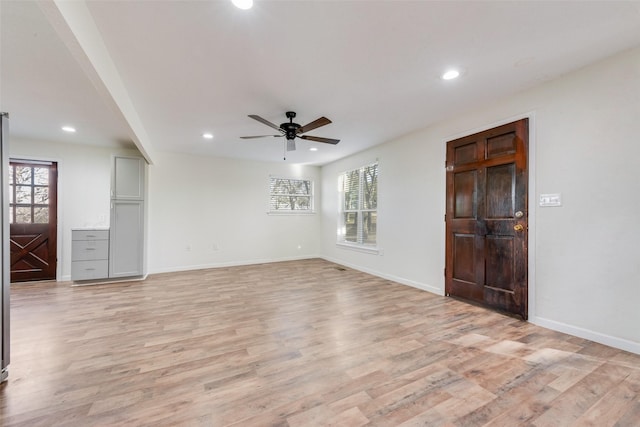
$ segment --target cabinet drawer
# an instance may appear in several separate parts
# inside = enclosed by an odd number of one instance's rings
[[[85,230],[72,230],[72,241],[96,240],[109,240],[109,230],[93,230],[87,229]]]
[[[72,261],[99,260],[107,260],[109,251],[108,252],[109,240],[86,240],[84,241],[74,241],[72,245]]]
[[[96,261],[72,261],[71,279],[75,281],[80,280],[85,280],[107,278],[108,276],[108,260],[100,260]]]

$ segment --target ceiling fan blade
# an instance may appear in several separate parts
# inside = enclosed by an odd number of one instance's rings
[[[336,144],[340,142],[340,140],[336,139],[327,138],[303,135],[299,137],[302,139],[318,142],[332,144]]]
[[[280,127],[259,116],[257,115],[249,115],[248,117],[260,122],[275,129],[281,131]]]
[[[295,151],[296,149],[295,143],[295,139],[287,139],[287,145],[286,150],[289,151]]]
[[[281,137],[284,135],[260,135],[256,136],[242,136],[239,138],[244,139],[250,139],[268,137]]]
[[[321,117],[310,123],[297,129],[296,133],[299,134],[304,133],[325,125],[332,123],[328,118],[324,117]]]

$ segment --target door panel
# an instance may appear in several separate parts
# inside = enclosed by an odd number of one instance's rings
[[[513,246],[514,246],[513,238],[506,236],[487,236],[485,253],[486,261],[486,286],[506,290],[511,290],[511,286],[513,282],[514,272],[512,260],[514,256]]]
[[[454,178],[455,206],[455,218],[476,218],[477,204],[476,192],[477,184],[477,175],[476,171],[469,171],[456,174]]]
[[[525,119],[483,132],[447,142],[446,266],[445,273],[445,294],[470,300],[494,308],[527,317],[527,202],[528,180],[526,157],[528,146],[528,121]]]
[[[453,272],[453,277],[455,280],[474,284],[476,275],[475,262],[475,235],[471,234],[456,234],[454,237],[454,248],[455,260]]]
[[[516,139],[516,136],[514,132],[509,132],[502,134],[498,135],[487,138],[487,158],[492,158],[500,156],[507,154],[512,154],[516,152],[516,147],[515,143]]]
[[[9,192],[10,206],[10,232],[11,282],[43,280],[55,280],[57,267],[57,168],[56,163],[11,161],[10,166]]]
[[[476,142],[471,142],[464,145],[458,146],[454,148],[454,152],[455,164],[460,165],[466,163],[474,162],[478,160],[478,147]]]
[[[513,164],[498,166],[487,168],[486,175],[486,188],[485,192],[486,196],[486,219],[495,219],[512,218],[514,214],[515,190],[514,181],[515,183],[515,168]]]

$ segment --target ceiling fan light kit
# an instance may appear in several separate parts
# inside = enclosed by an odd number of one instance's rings
[[[242,139],[247,139],[260,138],[269,136],[286,138],[286,151],[292,151],[296,149],[295,142],[295,137],[311,141],[331,144],[336,145],[340,140],[336,139],[311,136],[302,134],[312,130],[331,123],[331,120],[325,117],[321,117],[303,126],[292,121],[296,116],[296,112],[289,111],[284,114],[289,120],[289,122],[285,122],[278,126],[257,115],[249,115],[249,117],[279,131],[281,134],[272,135],[243,136]]]

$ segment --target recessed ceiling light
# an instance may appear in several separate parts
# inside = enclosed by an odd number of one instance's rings
[[[68,126],[63,126],[61,129],[66,132],[72,133],[76,132],[76,129],[74,127]]]
[[[213,137],[214,137],[212,133],[203,133],[202,136],[203,138],[208,139],[213,139]]]
[[[247,10],[252,8],[253,4],[253,0],[232,0],[232,3],[238,8],[243,10]]]
[[[452,69],[453,70],[449,70],[442,75],[442,79],[447,80],[451,80],[456,78],[459,77],[460,73],[458,70]]]
[[[318,148],[316,147],[312,147],[308,150],[313,151],[318,151]]]

